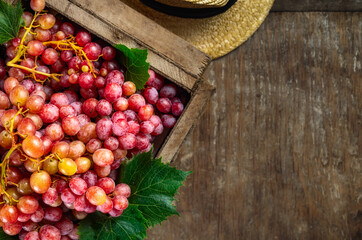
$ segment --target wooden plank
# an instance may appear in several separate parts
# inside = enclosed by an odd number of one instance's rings
[[[67,0],[48,0],[47,5],[52,8],[64,14],[64,15],[105,40],[113,44],[125,44],[130,47],[147,47],[149,51],[148,59],[153,69],[183,87],[190,91],[194,86],[202,73],[210,61],[209,57],[184,41],[180,38],[162,28],[154,23],[146,23],[148,20],[136,13],[135,18],[140,18],[143,22],[143,24],[152,26],[153,30],[151,36],[157,32],[159,33],[157,39],[154,35],[153,39],[157,44],[142,42],[149,39],[140,40],[131,35],[135,28],[125,30],[126,26],[122,27],[122,21],[131,21],[131,17],[121,13],[125,10],[129,15],[132,9],[129,12],[128,6],[123,6],[123,2],[111,8],[117,11],[107,15],[111,17],[103,20],[103,16],[97,16],[94,12],[100,13],[103,11],[93,10],[98,6],[86,4],[87,10],[82,9],[86,6],[79,6],[80,2],[76,1],[77,5]],[[162,39],[167,39],[174,40],[173,51],[170,50],[171,46],[166,41],[164,45],[158,41],[162,41]],[[117,24],[112,24],[112,18]],[[196,57],[190,57],[193,53]],[[123,17],[119,18],[120,13]],[[116,16],[118,9],[120,11]],[[108,9],[107,4],[105,9]]]
[[[170,133],[161,148],[157,154],[157,157],[162,157],[163,162],[168,162],[172,161],[174,157],[177,153],[181,144],[184,140],[186,136],[194,124],[198,119],[202,113],[214,90],[215,87],[204,81],[199,81],[195,88],[192,92],[191,98],[186,107],[183,113]]]
[[[362,11],[362,0],[306,0],[302,1],[288,0],[276,0],[271,10],[272,11]]]
[[[149,239],[155,240],[174,239],[180,240],[287,239],[361,239],[362,232],[361,177],[362,116],[361,55],[362,46],[361,31],[362,13],[271,13],[258,31],[241,47],[210,65],[205,77],[216,85],[216,91],[198,123],[187,137],[172,165],[185,170],[193,171],[178,195],[177,207],[181,217],[177,216],[149,231]]]

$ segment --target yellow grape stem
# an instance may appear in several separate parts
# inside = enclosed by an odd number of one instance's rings
[[[29,27],[24,27],[26,30],[25,34],[24,34],[18,47],[18,51],[16,55],[12,60],[7,63],[7,66],[12,67],[13,67],[28,71],[34,75],[34,79],[39,82],[43,82],[41,81],[40,81],[35,78],[35,74],[37,74],[52,78],[59,82],[58,76],[61,76],[61,74],[50,74],[35,70],[35,68],[33,69],[17,64],[16,63],[20,61],[22,56],[25,56],[26,48],[24,44],[25,39],[27,35],[32,31],[30,30],[34,27],[34,23],[36,19],[39,15],[39,12],[35,12],[33,19]]]
[[[49,77],[54,79],[59,82],[59,80],[58,76],[62,76],[62,74],[50,74],[38,71],[37,70],[22,66],[17,64],[11,63],[9,62],[6,66],[13,67],[28,71],[34,74],[37,74]],[[39,82],[39,80],[36,80],[35,78],[35,80]]]
[[[56,49],[57,48],[61,50],[74,50],[77,54],[82,60],[84,58],[87,62],[89,66],[90,70],[94,77],[96,77],[94,70],[92,66],[91,62],[84,52],[82,47],[76,45],[76,44],[74,41],[75,38],[72,36],[69,38],[64,40],[54,41],[43,42],[44,47],[45,46],[50,45],[57,45]],[[66,48],[61,48],[64,47]]]
[[[1,194],[5,194],[11,201],[15,201],[16,203],[16,200],[11,197],[6,191],[7,184],[7,180],[6,171],[9,165],[9,158],[14,151],[21,147],[21,144],[17,144],[10,149],[5,156],[3,162],[0,164],[1,168],[1,174],[0,178],[1,188]]]

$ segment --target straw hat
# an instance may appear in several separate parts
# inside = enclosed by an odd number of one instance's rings
[[[274,0],[120,0],[144,15],[152,19],[164,27],[183,38],[213,58],[221,57],[236,48],[249,38],[258,28],[264,20],[273,4]]]

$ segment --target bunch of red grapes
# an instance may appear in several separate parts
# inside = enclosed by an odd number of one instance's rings
[[[166,84],[162,77],[149,70],[150,77],[143,91],[137,91],[134,82],[125,81],[124,69],[115,59],[117,50],[101,41],[92,42],[91,34],[68,22],[62,22],[52,14],[43,12],[45,5],[44,0],[32,0],[30,4],[35,13],[24,12],[25,27],[20,30],[18,37],[5,44],[7,59],[0,61],[0,149],[2,153],[0,185],[1,197],[0,224],[7,235],[19,235],[19,239],[30,240],[55,240],[79,239],[76,223],[97,210],[113,217],[120,216],[128,206],[128,198],[131,194],[131,189],[126,183],[115,184],[121,162],[134,154],[150,150],[155,137],[162,134],[165,128],[172,128],[183,111],[185,102],[179,98],[180,90],[173,84]]]

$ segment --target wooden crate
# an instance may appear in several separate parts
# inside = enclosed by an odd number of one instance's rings
[[[183,88],[190,93],[190,98],[183,113],[179,118],[175,126],[168,134],[162,144],[155,149],[157,157],[163,156],[163,162],[170,162],[177,153],[180,146],[189,131],[202,112],[215,87],[200,79],[210,60],[209,56],[194,47],[179,37],[137,12],[120,1],[116,0],[98,0],[94,1],[84,0],[46,0],[47,6],[63,15],[109,43],[112,44],[123,44],[131,48],[148,48],[148,60],[153,70]]]

